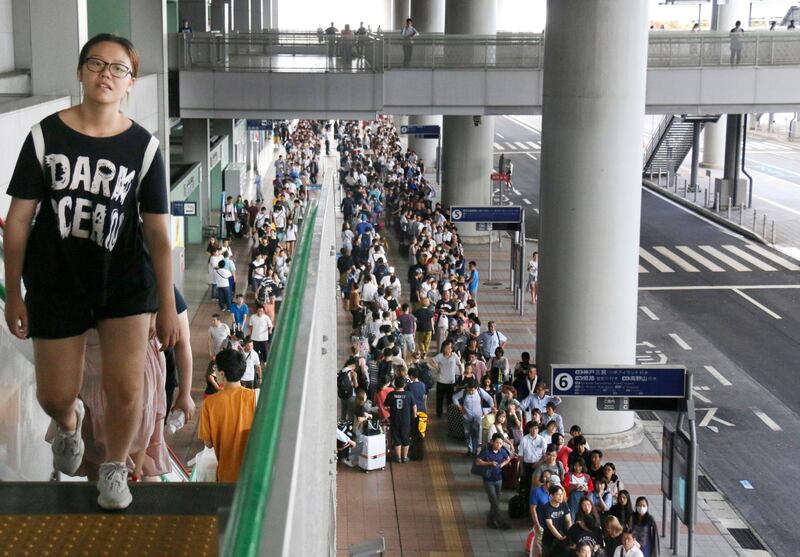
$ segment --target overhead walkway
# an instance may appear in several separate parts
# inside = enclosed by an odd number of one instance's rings
[[[483,36],[451,35],[426,35],[407,43],[396,34],[368,35],[360,42],[345,42],[312,33],[271,32],[255,34],[201,34],[173,36],[170,51],[170,68],[179,72],[181,117],[190,118],[255,118],[306,117],[372,118],[376,113],[415,115],[537,114],[541,112],[544,53],[544,35],[534,34]],[[732,66],[729,34],[652,32],[649,43],[646,112],[651,113],[727,113],[794,111],[800,99],[800,34],[789,32],[756,32],[743,35],[740,62]],[[595,61],[590,63],[602,63],[602,52]]]

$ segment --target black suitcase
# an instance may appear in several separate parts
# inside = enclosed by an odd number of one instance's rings
[[[425,454],[425,438],[421,436],[418,432],[412,432],[411,439],[411,444],[409,450],[409,459],[416,461],[420,461],[424,460]]]
[[[508,506],[509,517],[512,519],[517,519],[525,517],[528,512],[528,506],[525,500],[522,495],[518,494],[512,497],[509,501]]]

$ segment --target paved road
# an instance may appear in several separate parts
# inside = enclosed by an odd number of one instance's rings
[[[701,453],[699,462],[709,476],[777,555],[797,555],[793,498],[799,491],[793,479],[800,457],[800,395],[797,372],[800,367],[800,262],[773,250],[755,244],[648,191],[643,191],[640,266],[639,362],[683,364],[694,373]],[[540,141],[540,135],[502,116],[496,120],[497,142],[509,152],[515,165],[515,185],[520,194],[509,197],[531,200],[530,215],[538,203],[538,161],[502,145],[507,142]],[[755,164],[774,154],[752,155]],[[795,161],[790,161],[785,171],[794,172]],[[746,489],[740,481],[747,480],[754,489]],[[674,419],[662,414],[666,422]]]

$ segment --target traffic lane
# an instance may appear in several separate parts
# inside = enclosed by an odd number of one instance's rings
[[[728,295],[721,291],[696,291],[685,293],[642,291],[639,295],[640,312],[639,316],[637,360],[641,363],[664,363],[685,365],[694,375],[700,454],[700,464],[715,483],[747,520],[778,554],[786,554],[795,537],[785,514],[788,508],[783,476],[787,466],[794,467],[800,454],[794,440],[800,432],[800,417],[738,362],[735,355],[728,352],[714,335],[719,326],[710,310],[721,304],[729,304]],[[674,424],[675,414],[658,412],[663,422]],[[740,480],[749,480],[756,491],[743,489]],[[755,335],[762,326],[761,322],[752,319]],[[770,467],[764,468],[764,455],[769,455]],[[767,422],[780,426],[781,431],[775,431]],[[734,307],[734,320],[738,315]],[[758,417],[757,411],[766,417]]]
[[[800,363],[800,323],[797,316],[800,309],[800,293],[795,289],[762,290],[741,290],[748,298],[732,290],[650,291],[649,295],[656,297],[671,309],[667,314],[689,331],[696,331],[695,336],[705,340],[697,348],[689,343],[691,350],[681,349],[681,357],[720,353],[753,378],[767,392],[773,394],[793,412],[800,414],[800,389],[793,388],[797,381],[797,370]],[[664,346],[681,347],[673,337],[663,337]],[[777,319],[766,310],[782,317]]]

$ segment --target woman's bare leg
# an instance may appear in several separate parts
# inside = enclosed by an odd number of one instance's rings
[[[141,422],[143,398],[145,350],[147,345],[150,319],[150,314],[140,314],[132,316],[102,320],[98,324],[102,358],[102,383],[107,403],[106,422],[105,426],[107,441],[106,460],[112,462],[125,462],[134,435]]]
[[[81,388],[86,337],[84,333],[80,335],[61,339],[34,339],[33,344],[37,386],[37,398],[42,408],[58,425],[62,431],[74,431],[76,427],[76,418],[75,403]]]

